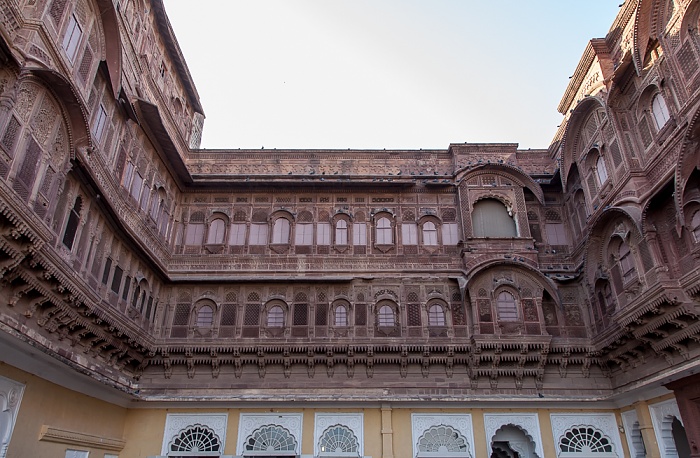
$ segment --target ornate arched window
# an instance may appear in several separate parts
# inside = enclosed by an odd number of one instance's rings
[[[268,312],[267,321],[267,327],[284,327],[284,311],[281,306],[275,305],[270,308]]]
[[[394,311],[392,307],[388,305],[383,305],[379,307],[377,314],[378,324],[379,327],[394,327],[396,323],[395,315]]]
[[[602,432],[595,428],[582,426],[584,427],[575,427],[565,433],[559,440],[560,457],[592,456],[601,457],[614,457],[618,456],[614,452],[612,443]]]
[[[335,230],[335,245],[348,245],[348,225],[347,221],[343,219],[339,219],[336,223]]]
[[[670,119],[670,113],[664,98],[661,93],[656,93],[652,99],[651,107],[652,109],[653,120],[657,130],[661,130],[666,124]]]
[[[437,229],[435,223],[428,221],[424,223],[422,228],[423,232],[423,244],[429,246],[438,245]]]
[[[484,199],[474,203],[472,218],[474,237],[517,237],[517,231],[515,222],[510,212],[503,203],[496,199]]]
[[[357,456],[359,449],[359,444],[357,439],[353,432],[347,427],[340,425],[335,425],[326,429],[323,433],[319,441],[319,455],[323,457],[348,456],[353,453]]]
[[[213,322],[214,315],[212,307],[208,305],[202,305],[197,312],[196,325],[198,327],[208,328],[212,326]]]
[[[428,326],[446,326],[445,313],[443,307],[438,304],[432,304],[428,310]]]
[[[284,218],[277,218],[274,223],[273,227],[272,242],[274,244],[289,244],[290,230],[290,223],[288,219]]]
[[[453,457],[469,457],[469,447],[465,438],[460,432],[449,426],[439,425],[426,430],[423,435],[419,438],[417,446],[418,451],[417,458],[426,457],[438,456]]]
[[[246,452],[287,452],[292,453],[296,452],[297,442],[290,432],[281,426],[273,425],[266,425],[256,430],[246,439],[244,447],[244,456]]]
[[[172,440],[170,444],[168,456],[176,457],[185,455],[190,456],[220,456],[221,452],[221,441],[213,431],[205,426],[199,425],[194,425],[189,427]]]
[[[502,321],[517,321],[519,318],[517,302],[513,294],[507,291],[501,291],[497,297],[497,306],[498,318]]]
[[[388,217],[382,217],[377,220],[376,227],[376,243],[379,245],[389,245],[393,244],[393,234],[391,222]]]

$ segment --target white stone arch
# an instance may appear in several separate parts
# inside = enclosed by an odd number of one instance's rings
[[[550,416],[554,443],[558,457],[599,457],[603,458],[623,456],[623,449],[618,427],[614,414],[598,413],[552,413]],[[610,452],[602,452],[602,451],[586,454],[567,452],[562,452],[560,445],[562,439],[571,431],[576,429],[580,430],[583,428],[590,428],[596,431],[608,441],[612,447]]]
[[[168,414],[166,420],[161,455],[166,457],[170,452],[170,445],[184,432],[196,426],[200,426],[209,430],[220,440],[219,456],[222,454],[225,447],[228,414],[211,414],[203,413],[201,414]],[[186,456],[178,451],[177,456]]]
[[[640,425],[637,414],[635,410],[629,410],[621,414],[623,424],[631,458],[646,458],[646,450],[641,433]]]
[[[7,378],[0,376],[0,458],[5,458],[16,420],[24,390],[25,385]]]
[[[338,425],[345,427],[353,433],[358,443],[358,448],[357,452],[354,456],[364,456],[364,438],[363,434],[364,428],[363,417],[363,413],[316,413],[314,425],[314,456],[333,456],[331,455],[324,455],[320,448],[320,442],[323,435],[329,428]]]
[[[652,422],[662,458],[677,458],[678,456],[675,442],[672,431],[672,425],[674,418],[678,419],[682,426],[684,426],[683,420],[680,414],[676,399],[670,399],[658,403],[649,405],[649,409],[651,414]]]
[[[491,414],[484,414],[484,418],[487,444],[490,449],[492,441],[498,430],[504,426],[511,425],[521,430],[535,445],[535,455],[539,458],[544,458],[543,448],[539,423],[538,418],[536,413],[495,413]]]
[[[442,414],[438,413],[432,414],[420,414],[415,413],[411,414],[412,430],[413,457],[428,457],[432,455],[419,451],[419,440],[428,431],[434,427],[445,426],[451,428],[465,439],[467,443],[467,454],[460,454],[448,455],[442,454],[439,456],[469,457],[471,458],[475,457],[474,441],[472,419],[471,414]]]
[[[276,426],[281,428],[288,432],[294,439],[296,443],[294,452],[290,451],[290,456],[301,455],[301,444],[302,432],[303,414],[289,413],[253,414],[240,413],[240,419],[236,451],[237,455],[244,456],[265,456],[264,453],[252,453],[245,450],[246,441],[257,430],[266,426]],[[276,456],[281,456],[280,452],[276,452]]]
[[[204,456],[221,457],[223,450],[220,438],[217,435],[211,428],[199,424],[195,424],[187,427],[181,431],[172,438],[168,446],[168,450],[169,456],[181,457],[191,455],[200,457]]]

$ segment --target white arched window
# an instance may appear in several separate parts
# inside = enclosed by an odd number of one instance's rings
[[[221,218],[217,218],[212,220],[210,224],[209,231],[207,239],[207,244],[223,244],[225,235],[225,221]]]
[[[428,313],[428,326],[444,326],[446,325],[444,309],[438,304],[434,304],[429,307]]]
[[[428,220],[423,226],[423,245],[433,246],[438,244],[437,229],[434,223]]]
[[[501,291],[497,297],[497,306],[498,316],[501,321],[518,321],[518,310],[516,300],[514,296],[509,292],[505,291]]]
[[[337,221],[335,229],[335,245],[348,245],[348,225],[346,221],[342,219]]]
[[[384,305],[379,308],[378,313],[378,327],[391,327],[395,326],[395,319],[394,310],[388,305]]]
[[[273,228],[272,243],[275,244],[289,244],[290,221],[285,218],[279,218],[275,220]]]
[[[608,177],[607,169],[606,167],[604,158],[602,156],[598,156],[596,163],[596,172],[599,184],[601,186],[607,181]]]
[[[213,308],[207,305],[203,305],[199,310],[197,314],[197,318],[196,323],[197,327],[211,327],[213,323]]]
[[[335,327],[344,327],[348,326],[348,313],[347,308],[343,305],[338,305],[335,310]]]
[[[267,323],[267,327],[284,327],[284,313],[283,309],[279,306],[272,306],[268,312]]]
[[[656,128],[659,130],[668,122],[670,118],[670,114],[664,98],[659,92],[652,98],[652,113]]]
[[[328,428],[323,434],[319,442],[320,457],[353,456],[358,456],[359,444],[357,438],[349,428],[341,425],[335,425]]]
[[[392,231],[391,222],[387,217],[382,217],[377,220],[376,227],[376,243],[379,245],[388,245],[393,244],[393,236]]]

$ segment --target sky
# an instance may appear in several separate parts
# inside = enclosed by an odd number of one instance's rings
[[[547,148],[563,118],[556,109],[589,39],[606,36],[624,0],[197,0],[164,0],[167,12],[197,88],[206,117],[201,148],[330,149],[446,149],[450,143],[518,143],[521,148]]]

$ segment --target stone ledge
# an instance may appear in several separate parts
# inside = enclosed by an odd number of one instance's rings
[[[105,450],[116,451],[120,451],[125,447],[126,441],[122,439],[104,437],[72,431],[62,429],[46,425],[42,425],[39,440],[61,443],[71,445],[76,445]]]

